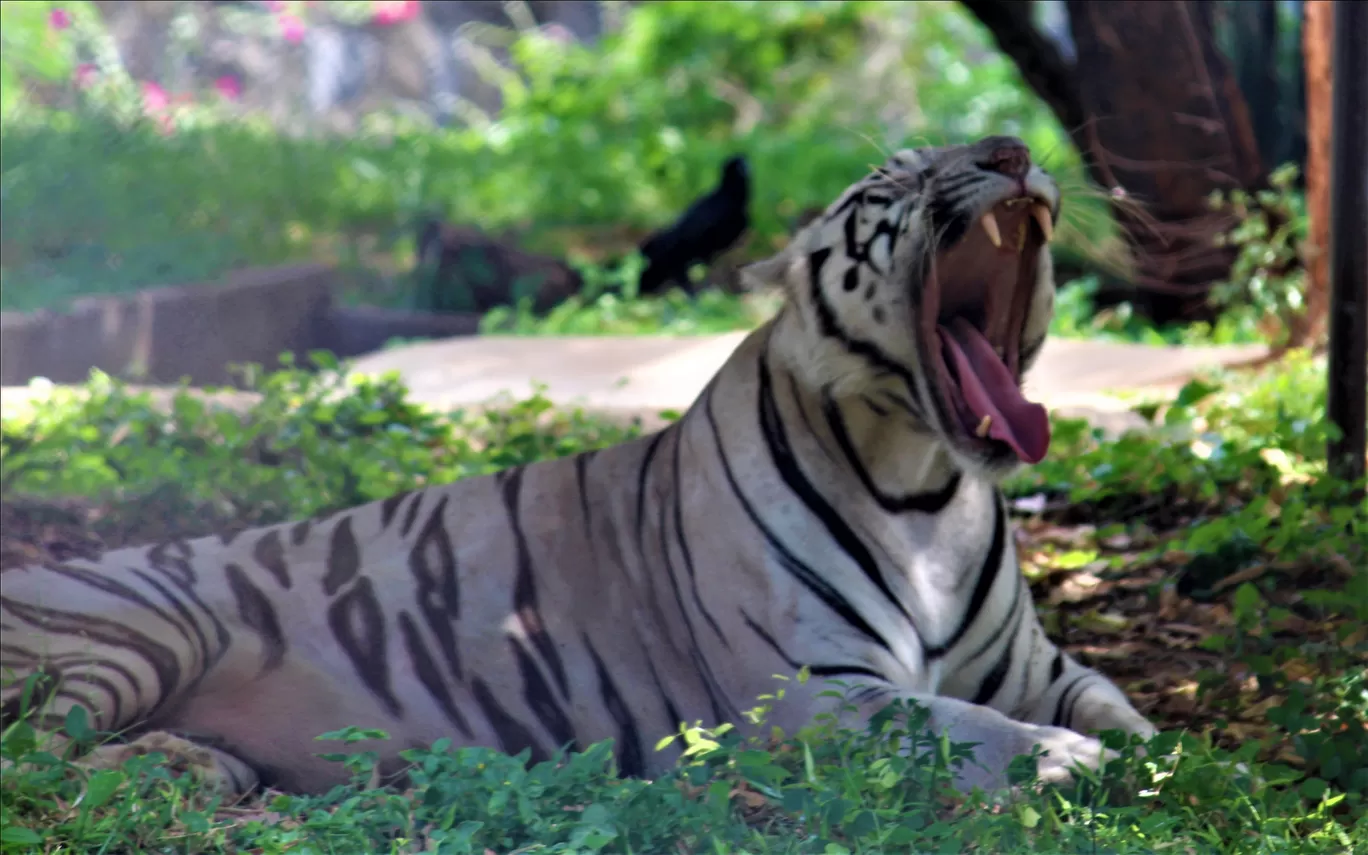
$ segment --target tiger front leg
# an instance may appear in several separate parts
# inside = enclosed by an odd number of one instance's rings
[[[881,686],[878,695],[868,700],[842,702],[839,718],[842,727],[857,730],[867,727],[870,719],[897,698],[914,704],[927,712],[919,738],[946,736],[951,743],[971,743],[971,757],[952,769],[954,788],[967,793],[977,788],[989,794],[1013,789],[1008,773],[1015,757],[1037,753],[1036,770],[1040,783],[1067,784],[1074,780],[1076,766],[1096,772],[1108,755],[1099,739],[1064,728],[1017,720],[993,708],[946,696],[912,692],[889,691]],[[812,711],[833,711],[824,699]],[[859,691],[846,698],[859,697]],[[819,686],[818,691],[832,688]]]
[[[1010,789],[1009,768],[1017,757],[1035,754],[1037,779],[1044,784],[1067,784],[1073,781],[1078,767],[1096,773],[1110,754],[1098,739],[1066,728],[1016,720],[992,708],[945,696],[908,695],[906,699],[926,709],[929,714],[925,727],[933,737],[946,736],[951,743],[972,743],[972,756],[955,770],[955,787],[966,793],[977,788],[989,793]]]
[[[1109,730],[1119,730],[1128,735],[1137,735],[1147,740],[1158,732],[1156,727],[1137,711],[1122,690],[1102,674],[1081,664],[1059,650],[1056,668],[1051,669],[1048,681],[1025,706],[1024,720],[1037,724],[1064,727],[1084,734],[1096,734]]]

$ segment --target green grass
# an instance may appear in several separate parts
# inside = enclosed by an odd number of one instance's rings
[[[1154,705],[1164,751],[1180,744],[1182,761],[1168,772],[1133,759],[1128,747],[1112,772],[1129,771],[1138,782],[1127,788],[1086,783],[989,806],[945,791],[946,768],[964,747],[925,743],[910,757],[892,749],[900,731],[917,732],[918,710],[899,709],[866,732],[839,731],[827,720],[763,744],[742,744],[733,731],[684,730],[691,752],[677,772],[646,782],[616,776],[606,744],[532,768],[491,750],[413,749],[410,787],[402,792],[374,785],[368,755],[349,757],[355,781],[317,798],[273,793],[244,805],[226,807],[158,768],[154,758],[88,776],[43,751],[25,724],[4,732],[0,753],[35,765],[0,784],[0,853],[225,852],[282,853],[690,852],[1263,853],[1346,853],[1368,849],[1368,687],[1363,670],[1368,658],[1368,507],[1344,504],[1347,488],[1325,476],[1324,364],[1296,354],[1257,376],[1224,371],[1190,383],[1176,400],[1141,404],[1155,431],[1109,442],[1080,422],[1057,420],[1051,455],[1009,484],[1016,498],[1046,497],[1044,510],[1021,519],[1025,568],[1050,630],[1076,650],[1128,649],[1103,667]],[[493,410],[441,414],[413,405],[394,378],[350,380],[324,357],[318,374],[290,366],[256,376],[262,399],[245,414],[222,413],[183,393],[166,409],[104,377],[0,423],[6,538],[48,543],[56,529],[106,545],[276,521],[364,502],[394,492],[622,441],[640,430],[554,407],[540,395]],[[1249,762],[1265,781],[1260,788],[1216,764],[1233,758]],[[1164,615],[1199,636],[1166,648]],[[1170,672],[1174,660],[1209,663],[1194,675]],[[319,743],[321,753],[361,734],[344,730]],[[66,724],[72,738],[92,738],[82,717]]]

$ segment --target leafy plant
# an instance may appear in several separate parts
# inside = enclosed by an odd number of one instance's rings
[[[1303,256],[1308,232],[1308,220],[1304,195],[1294,189],[1298,171],[1297,165],[1288,163],[1274,170],[1269,177],[1270,188],[1253,193],[1237,189],[1228,195],[1218,191],[1213,194],[1209,204],[1216,209],[1227,209],[1237,220],[1235,227],[1217,239],[1217,245],[1233,245],[1238,251],[1228,279],[1213,289],[1212,298],[1217,304],[1257,325],[1264,338],[1277,346],[1286,342],[1288,333],[1305,313],[1305,260]]]

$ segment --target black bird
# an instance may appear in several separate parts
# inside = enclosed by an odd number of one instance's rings
[[[736,244],[747,228],[750,188],[747,163],[743,155],[735,155],[724,163],[720,184],[711,193],[697,200],[671,225],[650,235],[640,246],[640,252],[649,261],[639,280],[638,294],[659,294],[668,282],[675,282],[691,294],[694,290],[688,279],[688,269],[695,263],[707,264]]]

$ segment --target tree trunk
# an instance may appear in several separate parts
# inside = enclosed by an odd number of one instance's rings
[[[1280,125],[1280,100],[1277,5],[1276,0],[1241,0],[1221,4],[1229,18],[1234,44],[1232,60],[1241,89],[1247,99],[1254,131],[1264,162],[1276,165],[1279,150],[1283,147],[1284,132]]]
[[[1209,8],[1200,3],[1171,0],[1131,3],[1066,0],[1078,60],[1071,66],[1031,23],[1031,4],[1000,0],[964,0],[964,4],[992,33],[1001,49],[1013,59],[1025,79],[1052,109],[1079,148],[1095,183],[1112,190],[1114,215],[1134,255],[1134,284],[1141,289],[1138,307],[1157,322],[1203,317],[1208,287],[1227,276],[1234,252],[1213,246],[1212,239],[1233,224],[1229,216],[1209,209],[1206,199],[1214,189],[1258,188],[1266,179],[1249,114],[1231,69],[1214,44]]]
[[[1320,345],[1326,333],[1329,304],[1329,278],[1328,255],[1330,228],[1330,187],[1332,104],[1331,92],[1333,29],[1334,10],[1330,0],[1309,0],[1304,4],[1303,41],[1306,75],[1307,131],[1308,152],[1305,178],[1309,228],[1304,260],[1306,271],[1305,296],[1306,312],[1289,331],[1289,346]]]

